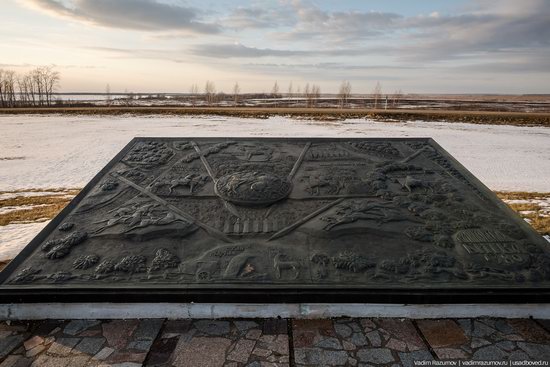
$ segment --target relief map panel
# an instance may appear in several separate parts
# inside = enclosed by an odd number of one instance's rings
[[[230,298],[233,289],[241,302],[266,299],[274,301],[374,301],[440,300],[443,293],[461,303],[463,295],[527,295],[518,301],[548,301],[550,285],[550,245],[431,139],[300,139],[136,138],[46,227],[0,275],[0,294],[24,301],[34,292],[57,299],[87,297],[100,301],[102,292],[111,293],[109,300],[125,301],[125,292],[148,298],[201,301],[200,297],[221,302]]]

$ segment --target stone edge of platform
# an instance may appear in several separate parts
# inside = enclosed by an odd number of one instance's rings
[[[339,304],[303,303],[269,304],[207,303],[26,303],[22,304],[0,304],[0,320],[76,319],[119,319],[162,318],[175,319],[260,318],[285,318],[314,319],[344,317],[378,317],[422,319],[437,318],[469,318],[482,317],[550,319],[550,307],[546,304],[389,304]]]

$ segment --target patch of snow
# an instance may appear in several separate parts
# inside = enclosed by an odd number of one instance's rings
[[[230,137],[432,137],[492,190],[550,192],[550,129],[543,127],[527,127],[415,121],[405,122],[376,122],[366,119],[354,119],[345,121],[329,122],[293,119],[279,116],[267,119],[178,116],[122,116],[6,115],[0,117],[1,128],[0,133],[0,156],[24,156],[28,158],[21,161],[0,161],[0,190],[4,191],[32,187],[82,187],[121,149],[135,136]]]
[[[11,224],[4,226],[0,226],[0,261],[12,260],[50,221],[42,221],[44,222],[39,222],[23,224]]]

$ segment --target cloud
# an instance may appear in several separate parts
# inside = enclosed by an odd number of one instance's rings
[[[294,25],[296,22],[295,15],[293,11],[287,7],[273,7],[269,8],[267,3],[260,7],[252,5],[245,7],[238,7],[232,10],[222,21],[225,27],[237,30],[249,28],[256,29],[273,29],[281,27],[290,26]]]
[[[280,39],[291,40],[303,40],[320,39],[332,42],[343,42],[348,43],[371,38],[384,34],[385,31],[394,27],[394,24],[403,17],[399,14],[387,12],[361,11],[327,11],[323,10],[311,3],[298,0],[293,0],[291,4],[297,18],[295,27],[289,31],[278,32],[276,36]]]
[[[22,0],[27,5],[52,15],[68,18],[74,20],[111,28],[130,29],[144,31],[159,31],[176,30],[210,34],[220,32],[220,28],[216,25],[198,21],[198,11],[194,8],[172,5],[153,0],[73,0],[67,5],[58,0]]]
[[[232,44],[205,44],[193,46],[189,51],[196,56],[215,58],[248,58],[271,57],[291,57],[302,56],[306,57],[321,56],[355,56],[369,54],[376,52],[389,52],[392,48],[384,47],[356,48],[337,48],[324,50],[320,49],[316,50],[295,50],[283,49],[261,48],[251,47],[238,43]]]

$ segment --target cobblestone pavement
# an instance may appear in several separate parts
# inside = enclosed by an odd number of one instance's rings
[[[248,367],[305,366],[413,366],[413,361],[436,360],[550,360],[550,321],[526,319],[453,319],[428,320],[380,319],[293,320],[277,319],[227,320],[169,320],[157,319],[135,320],[82,320],[15,322],[0,322],[0,367],[57,366],[199,366]]]

